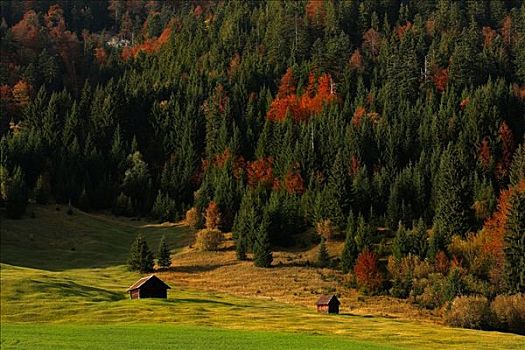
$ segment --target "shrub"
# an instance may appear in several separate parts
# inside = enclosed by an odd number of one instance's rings
[[[332,219],[323,219],[316,223],[316,231],[320,236],[325,238],[326,240],[330,240],[334,235],[334,226],[331,220]]]
[[[187,225],[194,229],[198,227],[199,223],[199,214],[197,208],[193,207],[187,211],[185,217],[185,221]]]
[[[364,251],[360,253],[355,264],[354,269],[356,280],[361,289],[366,293],[373,293],[378,292],[382,284],[382,276],[378,270],[377,263],[377,259],[376,255],[368,250],[364,250]]]
[[[451,302],[450,309],[445,314],[445,322],[450,326],[475,329],[483,329],[488,327],[490,323],[490,309],[488,299],[482,296],[458,296]]]
[[[525,294],[516,294],[514,295],[498,295],[492,302],[490,307],[494,316],[493,321],[494,328],[511,331],[520,334],[525,335]]]
[[[201,230],[197,232],[196,238],[196,242],[195,244],[198,250],[205,251],[214,251],[218,250],[224,239],[224,236],[222,232],[216,229],[210,229],[206,228]]]

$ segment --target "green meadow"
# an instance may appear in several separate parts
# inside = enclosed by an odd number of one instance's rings
[[[147,225],[143,221],[118,220],[108,216],[95,216],[76,211],[72,216],[66,215],[65,208],[57,212],[54,207],[35,207],[36,218],[26,218],[22,220],[3,220],[1,226],[1,349],[146,349],[151,348],[200,349],[400,349],[522,349],[525,344],[525,337],[510,334],[450,328],[428,322],[420,322],[378,317],[366,317],[348,314],[334,315],[320,315],[311,308],[285,304],[261,298],[249,298],[178,287],[177,281],[169,281],[171,288],[168,300],[129,300],[125,289],[141,276],[126,270],[125,263],[131,242],[139,231],[143,234],[152,248],[156,249],[160,237],[165,234],[175,254],[188,243],[193,232],[185,226],[163,226]]]

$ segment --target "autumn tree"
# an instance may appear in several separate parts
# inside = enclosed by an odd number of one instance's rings
[[[378,269],[377,264],[377,259],[376,255],[372,252],[368,250],[364,250],[364,251],[360,253],[357,259],[354,269],[356,280],[359,286],[367,293],[373,294],[379,290],[382,284],[382,277]]]

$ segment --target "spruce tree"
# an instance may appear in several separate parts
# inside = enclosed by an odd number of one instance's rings
[[[449,242],[452,235],[457,234],[464,235],[470,229],[470,190],[464,168],[460,153],[450,145],[442,155],[436,180],[436,211],[434,219],[434,233],[435,243],[439,245],[434,248],[440,250],[444,250]]]
[[[525,293],[525,189],[518,189],[513,194],[510,200],[510,208],[508,218],[505,227],[505,239],[506,245],[505,249],[507,281],[507,287],[511,293]]]
[[[163,268],[167,268],[171,266],[171,263],[170,250],[166,242],[165,236],[163,235],[160,241],[157,254],[158,260],[158,265]]]
[[[409,238],[407,232],[405,228],[401,222],[399,222],[395,237],[393,241],[392,254],[398,261],[409,253]]]
[[[270,222],[268,213],[266,211],[263,215],[262,220],[259,227],[257,236],[254,245],[254,265],[258,267],[270,267],[273,260],[271,248],[270,246],[269,231]]]
[[[321,241],[319,247],[318,255],[317,259],[317,263],[319,267],[325,267],[329,265],[330,259],[328,251],[326,247],[325,241],[324,237],[321,237]]]
[[[136,238],[131,247],[130,256],[128,260],[128,267],[130,271],[137,271],[141,273],[144,273],[153,271],[154,262],[154,258],[146,242],[140,233]]]
[[[354,236],[356,228],[355,227],[355,221],[353,215],[354,214],[350,214],[348,221],[346,232],[346,236],[343,249],[341,256],[341,264],[342,272],[346,273],[350,272],[353,268],[356,259],[358,254],[358,251]]]

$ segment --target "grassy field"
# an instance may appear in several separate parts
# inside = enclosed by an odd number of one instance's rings
[[[188,256],[193,256],[187,247],[191,241],[192,231],[182,225],[148,225],[142,221],[119,220],[106,216],[96,216],[77,212],[72,216],[66,215],[65,210],[55,211],[54,207],[36,207],[36,218],[17,221],[3,220],[1,227],[1,309],[2,349],[107,348],[110,342],[112,348],[209,348],[240,349],[244,348],[307,349],[331,349],[348,348],[378,349],[401,348],[434,349],[521,349],[525,343],[525,337],[509,334],[448,328],[428,322],[386,317],[367,317],[353,313],[350,308],[339,315],[321,315],[300,303],[295,305],[265,296],[263,287],[260,297],[227,293],[204,288],[195,280],[208,278],[206,274],[223,268],[218,266],[210,268],[187,268]],[[161,236],[165,233],[173,249],[175,265],[172,271],[160,274],[167,277],[172,289],[167,300],[129,300],[124,290],[141,276],[127,271],[124,265],[130,244],[138,232],[142,233],[154,249]],[[280,274],[282,270],[278,268],[268,270],[256,269],[244,263],[239,268],[250,269],[255,280],[265,274]],[[215,254],[214,258],[227,256],[233,252],[227,251]],[[202,254],[201,264],[207,264],[208,254]]]

